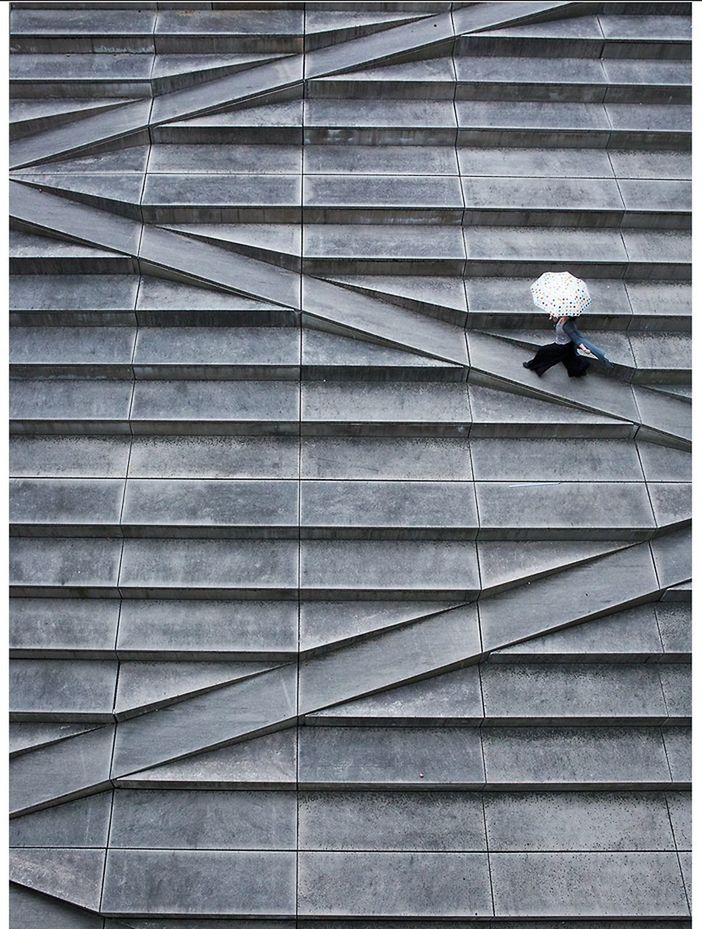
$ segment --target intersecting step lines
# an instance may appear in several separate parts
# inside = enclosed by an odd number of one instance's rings
[[[10,152],[10,167],[23,167],[63,155],[85,151],[102,142],[121,139],[145,129],[189,116],[212,112],[225,106],[289,87],[300,85],[303,79],[341,73],[372,62],[389,61],[409,52],[453,42],[454,34],[464,34],[568,14],[569,10],[577,11],[578,4],[567,2],[488,2],[389,28],[382,32],[311,50],[302,55],[290,56],[181,90],[174,90],[156,97],[152,109],[150,101],[139,101],[117,108],[109,114],[86,117],[77,125],[48,130],[14,142]]]
[[[117,727],[107,726],[31,752],[29,765],[24,764],[25,754],[14,759],[14,816],[36,810],[103,788],[109,782],[172,761],[291,726],[303,715],[475,662],[493,651],[576,624],[607,616],[640,603],[659,600],[665,589],[661,585],[679,584],[691,574],[680,558],[689,540],[689,530],[677,530],[648,543],[639,543],[530,582],[501,591],[474,604],[468,604],[380,633],[372,633],[348,645],[304,659],[300,666],[300,706],[296,705],[296,674],[294,665],[286,665],[123,721]],[[103,754],[95,758],[92,771],[86,761],[102,743],[116,738],[112,766]],[[583,598],[567,600],[568,590],[583,590]],[[46,755],[46,765],[38,764],[39,755]]]

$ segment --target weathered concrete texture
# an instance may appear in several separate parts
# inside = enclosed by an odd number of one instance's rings
[[[365,850],[426,851],[480,851],[486,847],[481,797],[477,794],[442,792],[434,794],[406,791],[350,792],[306,792],[300,797],[299,822],[301,848],[317,851]]]
[[[358,3],[18,2],[10,10],[10,595],[11,929],[295,929],[547,929],[689,929],[691,645],[691,4],[647,2]],[[591,361],[585,378],[571,379],[560,363],[540,377],[521,365],[555,335],[528,288],[543,271],[568,271],[586,281],[592,299],[578,326],[614,363]]]
[[[260,736],[220,748],[205,751],[191,757],[148,768],[141,772],[118,779],[117,783],[128,787],[169,788],[257,789],[287,787],[294,788],[296,783],[297,744],[297,732],[293,727],[269,734]]]
[[[111,835],[111,845],[116,848],[154,848],[291,849],[295,847],[296,829],[296,795],[290,792],[208,791],[187,792],[176,790],[118,790],[115,796],[115,828]]]
[[[10,824],[10,845],[18,847],[48,846],[55,847],[91,847],[103,848],[107,844],[112,803],[112,791],[106,791],[13,819]]]
[[[297,610],[294,604],[285,601],[183,600],[130,599],[122,602],[119,630],[116,646],[119,655],[126,658],[173,657],[227,658],[240,657],[262,658],[283,656],[295,652],[297,644]]]
[[[103,919],[95,913],[60,901],[33,891],[19,884],[11,884],[9,895],[9,929],[40,929],[48,923],[59,929],[103,929]]]
[[[367,915],[372,916],[485,916],[493,913],[490,895],[487,856],[480,854],[445,853],[439,855],[428,852],[420,856],[387,852],[382,854],[363,852],[352,854],[328,852],[300,852],[300,871],[298,879],[300,913],[310,916],[325,912],[335,916]],[[362,877],[370,872],[375,874],[374,880],[369,882]]]
[[[530,916],[536,914],[555,917],[593,917],[616,914],[652,917],[663,914],[688,916],[689,910],[676,855],[662,852],[580,853],[520,853],[507,855],[500,853],[491,854],[491,866],[495,873],[495,882],[500,888],[495,898],[495,912],[505,916]]]
[[[10,777],[11,781],[10,804],[12,813],[28,812],[54,803],[60,799],[69,799],[80,796],[90,790],[108,787],[110,762],[114,738],[114,726],[106,725],[61,741],[52,743],[17,757],[10,763]]]
[[[545,850],[551,851],[634,851],[671,850],[674,846],[665,794],[626,792],[616,793],[583,792],[553,793],[498,793],[485,796],[485,810],[488,842],[491,850],[502,852]],[[671,792],[670,799],[678,796]]]
[[[33,655],[67,657],[91,654],[96,657],[109,657],[113,654],[120,610],[117,600],[92,600],[56,599],[36,597],[29,599],[13,599],[10,603],[10,646],[14,655],[22,657]]]
[[[198,852],[179,850],[168,851],[112,848],[108,853],[102,911],[112,915],[138,915],[146,911],[155,915],[204,916],[231,915],[263,915],[284,916],[294,914],[295,888],[295,855],[291,852],[223,851]]]
[[[479,732],[472,728],[447,728],[381,727],[355,728],[313,726],[300,728],[299,753],[299,781],[306,786],[368,787],[379,786],[429,787],[476,786],[485,783]]]

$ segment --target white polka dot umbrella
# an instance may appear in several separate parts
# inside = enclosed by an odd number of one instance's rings
[[[573,317],[578,316],[591,305],[591,299],[586,283],[567,272],[545,272],[530,287],[534,304],[550,314]]]

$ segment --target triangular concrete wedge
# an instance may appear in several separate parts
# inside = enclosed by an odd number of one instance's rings
[[[110,762],[113,746],[115,726],[110,724],[56,743],[50,744],[14,758],[10,761],[10,807],[12,816],[40,809],[107,788],[109,784]]]
[[[135,138],[140,134],[145,135],[151,104],[151,100],[139,100],[132,103],[86,117],[80,120],[15,141],[10,147],[10,167],[17,168],[39,163],[64,154],[88,152],[94,147],[109,141],[131,136]]]
[[[50,897],[18,884],[11,884],[9,890],[9,929],[49,929],[104,929],[104,919],[96,913]]]
[[[642,426],[639,432],[639,438],[656,442],[662,442],[686,449],[690,449],[692,428],[691,417],[691,405],[685,397],[675,397],[637,384],[633,386],[633,391],[640,414]]]
[[[469,373],[469,390],[472,419],[471,437],[502,437],[512,438],[539,437],[561,438],[567,435],[581,437],[592,436],[616,438],[632,438],[636,429],[633,424],[601,414],[557,402],[551,397],[511,391],[505,381],[491,381],[492,387],[472,382],[472,373]]]
[[[10,162],[12,167],[22,167],[65,153],[85,151],[105,141],[136,134],[148,127],[213,111],[228,104],[249,99],[299,84],[303,79],[303,55],[294,55],[233,74],[229,74],[204,84],[173,91],[150,100],[139,101],[80,121],[76,126],[71,125],[39,134],[11,145]],[[463,9],[426,18],[309,52],[305,56],[305,77],[310,78],[352,70],[374,62],[389,61],[400,55],[408,55],[416,50],[451,46],[455,33],[463,34],[566,13],[573,3],[500,2],[475,4]]]
[[[523,24],[546,21],[585,12],[588,5],[576,2],[520,2],[520,0],[511,0],[511,2],[471,3],[454,10],[454,19],[456,34],[460,35],[479,32]]]
[[[538,635],[520,643],[491,652],[490,661],[545,660],[557,661],[570,660],[576,661],[631,660],[647,660],[652,655],[662,655],[663,651],[654,602],[617,612],[556,631]]]
[[[174,90],[179,90],[202,84],[284,58],[283,54],[243,54],[239,55],[158,55],[151,79],[151,86],[155,95],[162,95]]]
[[[479,655],[481,648],[477,622],[477,610],[472,603],[360,640],[345,647],[320,654],[301,663],[299,671],[299,698],[301,714],[309,713],[358,697],[367,695],[401,683],[419,680],[440,670],[458,666],[468,660]]]
[[[610,541],[514,541],[481,541],[477,544],[482,586],[482,597],[493,595],[501,591],[548,576],[628,547],[630,543],[626,542],[615,544]]]
[[[692,597],[692,582],[690,580],[667,588],[662,597],[662,601],[684,602],[689,603]]]
[[[322,376],[352,378],[364,376],[370,378],[388,376],[394,380],[402,380],[405,376],[414,379],[464,381],[466,372],[464,366],[441,361],[408,351],[364,339],[337,334],[307,325],[303,329],[302,359],[303,377],[317,377]]]
[[[300,225],[285,223],[245,223],[241,224],[189,224],[185,225],[167,224],[165,228],[246,255],[294,270],[299,270],[301,251]]]
[[[317,43],[307,44],[309,48],[338,43],[384,31],[384,30],[425,18],[431,15],[418,9],[412,16],[410,12],[374,11],[361,9],[352,11],[342,9],[334,10],[309,10],[305,22],[305,36],[307,40],[313,36],[318,38]]]
[[[40,723],[17,722],[9,724],[9,733],[10,753],[11,757],[33,750],[52,743],[61,741],[94,729],[99,726],[89,724],[71,723]]]
[[[478,604],[483,647],[488,652],[556,629],[610,614],[623,608],[658,599],[662,587],[656,573],[649,543],[643,542],[549,576],[480,600]]]
[[[19,182],[79,203],[83,203],[140,221],[140,210],[139,206],[144,177],[135,173],[130,174],[76,175],[45,173],[16,177]]]
[[[62,196],[41,190],[27,183],[11,180],[9,185],[10,193],[10,216],[31,230],[49,232],[60,238],[133,256],[137,256],[141,231],[141,222],[71,201]]]
[[[132,98],[114,98],[107,100],[96,100],[76,98],[67,100],[49,99],[43,101],[27,100],[13,101],[10,107],[10,136],[14,139],[23,138],[37,132],[48,130],[69,123],[74,124],[83,118],[114,109],[135,102]]]
[[[393,303],[424,313],[433,317],[460,324],[465,320],[467,312],[466,297],[462,279],[458,277],[444,277],[373,275],[335,275],[327,279],[350,289],[372,295]]]
[[[11,881],[43,893],[94,911],[99,910],[102,879],[106,849],[48,848],[18,848],[11,850],[9,874]]]
[[[689,525],[692,517],[691,483],[658,483],[650,482],[647,487],[657,526],[662,530],[670,530]]]
[[[161,227],[145,226],[139,250],[140,260],[148,266],[173,270],[188,276],[193,280],[289,307],[297,307],[299,303],[299,275],[294,272],[254,259]]]
[[[353,293],[345,288],[322,279],[306,276],[303,280],[303,303],[306,315],[370,335],[389,343],[441,360],[467,366],[468,360],[463,329],[440,320],[429,318],[422,314],[358,293]]]
[[[691,530],[688,526],[669,532],[663,533],[651,541],[651,548],[661,589],[665,589],[683,584],[689,581],[692,575],[692,563]]]
[[[115,704],[115,715],[121,719],[159,708],[272,669],[280,665],[266,662],[222,661],[190,662],[186,661],[122,661],[120,665]]]
[[[420,725],[429,723],[441,725],[476,725],[482,722],[483,714],[479,670],[477,664],[465,668],[438,674],[420,682],[394,687],[377,694],[342,703],[306,717],[307,723],[350,725]]]
[[[113,147],[108,144],[97,147],[95,151],[90,154],[74,158],[58,158],[37,166],[19,169],[10,175],[17,177],[29,177],[46,172],[65,174],[82,173],[141,173],[145,172],[150,147],[145,144],[135,144],[125,148],[118,145]]]
[[[300,607],[300,653],[312,653],[336,645],[348,644],[370,634],[401,626],[427,616],[445,612],[449,607],[443,602],[422,601],[417,603],[409,601],[337,602],[312,601],[302,603]]]
[[[198,308],[213,309],[239,306],[240,296],[203,281],[197,282],[186,282],[173,278],[150,274],[145,274],[138,297],[137,310],[147,310],[158,309],[163,302],[184,309],[193,304]]]
[[[118,779],[116,784],[128,787],[200,787],[205,788],[234,787],[275,787],[292,784],[296,782],[297,732],[293,726],[276,732],[220,748],[201,752],[188,758],[167,763]]]
[[[13,818],[10,822],[10,847],[85,847],[104,848],[107,844],[112,802],[112,789],[95,794],[23,816]]]
[[[268,672],[227,685],[151,712],[122,721],[117,729],[111,777],[117,778],[179,758],[183,758],[213,748],[280,728],[296,716],[297,680],[296,666],[288,664]]]

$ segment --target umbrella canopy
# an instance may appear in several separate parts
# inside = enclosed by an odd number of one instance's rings
[[[591,305],[591,300],[586,283],[567,272],[545,272],[533,283],[530,288],[534,304],[550,314],[564,316],[578,316]]]

